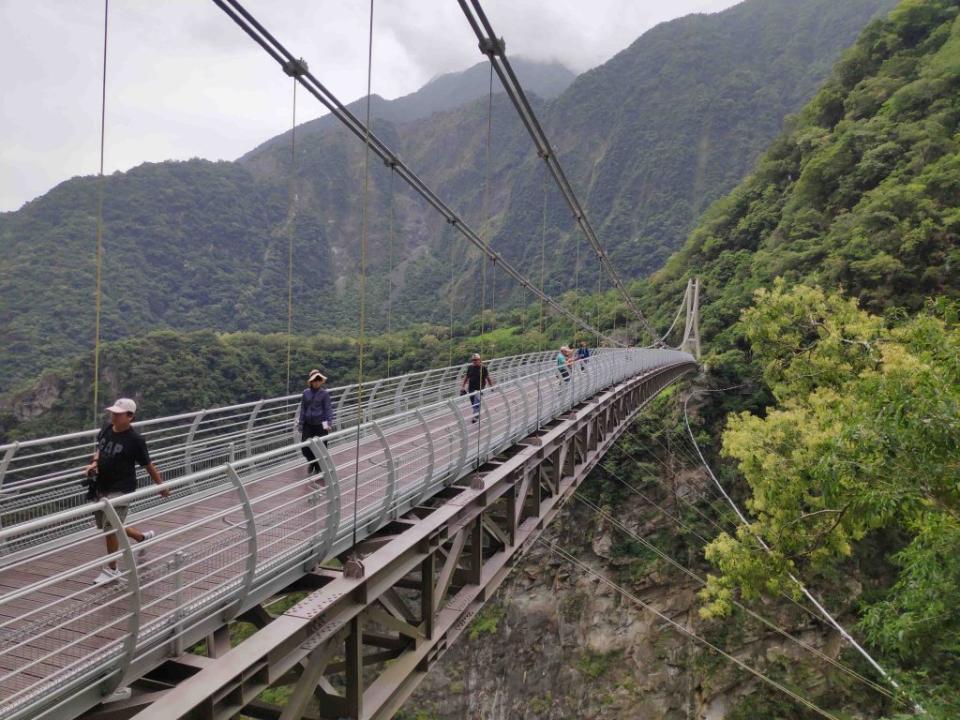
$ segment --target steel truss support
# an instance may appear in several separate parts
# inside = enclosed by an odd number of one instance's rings
[[[397,712],[434,664],[453,643],[503,581],[515,559],[526,551],[649,400],[696,366],[692,363],[642,375],[607,389],[480,468],[481,486],[453,485],[379,531],[390,541],[366,544],[371,552],[363,558],[366,575],[350,579],[337,569],[317,568],[307,585],[317,590],[233,649],[204,667],[134,716],[135,720],[227,720],[242,712],[253,717],[286,720],[320,717],[385,720]],[[285,708],[272,707],[256,699],[266,688],[282,684],[294,686]]]

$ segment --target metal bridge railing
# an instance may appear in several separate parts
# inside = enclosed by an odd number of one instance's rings
[[[293,423],[301,394],[297,394],[148,420],[133,424],[146,437],[152,458],[166,479],[174,479],[291,444],[300,440]],[[90,459],[98,429],[0,445],[0,528],[8,527],[55,512],[83,505],[87,501],[82,485],[83,467]],[[365,382],[358,391],[356,384],[329,388],[336,411],[335,431],[398,413],[457,396],[465,364]],[[495,359],[486,364],[498,383],[528,374],[535,368],[552,366],[555,352],[541,352]],[[59,527],[57,532],[68,533],[94,526],[88,517],[80,517],[75,525]],[[0,544],[0,555],[22,549],[22,543]],[[143,468],[138,470],[138,487],[152,484]],[[145,498],[136,509],[142,509],[156,498]],[[595,353],[600,356],[609,350],[601,349]]]
[[[231,618],[275,591],[278,581],[308,571],[316,562],[345,551],[377,529],[576,404],[629,377],[694,365],[691,355],[671,350],[610,350],[571,370],[567,382],[552,368],[537,367],[483,392],[480,422],[473,423],[469,397],[446,397],[385,417],[308,442],[321,460],[321,476],[309,476],[299,442],[194,472],[164,483],[164,489],[190,493],[185,499],[159,502],[160,488],[152,485],[113,501],[102,500],[33,519],[0,530],[0,543],[21,543],[26,550],[0,558],[0,717],[10,720],[66,716],[71,701],[94,686],[105,693],[200,639],[213,621]],[[56,528],[71,527],[100,509],[118,526],[117,506],[132,507],[131,523],[158,530],[155,538],[136,545],[120,532],[120,550],[111,557],[104,557],[102,534],[76,532],[44,544],[29,542],[30,537],[57,537]],[[113,558],[122,572],[122,580],[95,587],[91,582],[103,563]]]

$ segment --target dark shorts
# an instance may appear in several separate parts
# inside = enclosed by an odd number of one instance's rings
[[[97,510],[94,514],[95,522],[97,528],[102,530],[111,526],[110,520],[105,512]],[[118,515],[121,523],[125,524],[129,508],[128,504],[121,506],[115,506],[114,508]],[[116,492],[110,492],[100,498],[101,499],[107,498],[113,500],[121,497],[126,493]]]

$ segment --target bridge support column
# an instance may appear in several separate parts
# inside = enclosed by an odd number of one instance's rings
[[[360,616],[356,616],[349,621],[349,634],[345,640],[346,686],[346,711],[349,718],[359,720],[363,711],[363,698],[364,684],[363,680],[362,623]]]

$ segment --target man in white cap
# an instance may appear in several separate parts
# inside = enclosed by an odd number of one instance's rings
[[[111,414],[111,421],[102,428],[97,436],[95,453],[92,462],[85,468],[89,477],[96,473],[95,494],[97,499],[114,499],[137,490],[136,465],[144,466],[153,482],[160,485],[162,481],[160,474],[150,459],[145,440],[132,426],[137,407],[133,399],[121,398],[105,410]],[[131,526],[114,529],[106,535],[106,547],[109,554],[117,552],[120,543],[115,530],[122,529],[128,537],[138,542],[142,542],[154,536],[155,532],[151,530],[143,532]],[[93,582],[100,584],[119,579],[122,574],[116,567],[116,561],[110,561]],[[103,511],[96,511],[95,518],[97,527],[102,530],[110,528],[110,522]],[[114,506],[121,522],[125,522],[128,510],[126,505]],[[160,494],[166,497],[170,491],[163,490]]]
[[[331,398],[329,393],[323,386],[327,378],[318,369],[312,369],[308,375],[308,388],[304,390],[297,412],[295,421],[297,427],[301,434],[301,440],[306,441],[313,437],[322,437],[328,434],[334,421],[334,412]],[[302,453],[309,463],[309,469],[312,474],[320,474],[320,466],[310,446],[306,444],[302,449]]]

